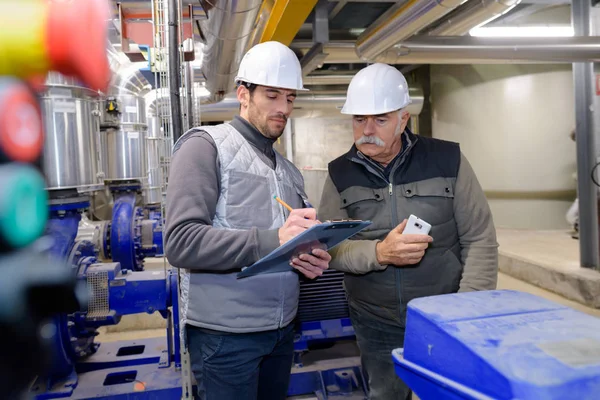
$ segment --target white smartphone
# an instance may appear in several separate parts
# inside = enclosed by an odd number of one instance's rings
[[[431,229],[431,225],[416,216],[411,214],[408,219],[406,226],[402,234],[421,234],[428,235]]]

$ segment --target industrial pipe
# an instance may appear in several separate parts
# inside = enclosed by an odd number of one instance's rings
[[[186,98],[186,110],[187,118],[186,125],[188,130],[193,126],[193,114],[194,110],[193,105],[193,89],[194,75],[193,68],[190,62],[185,64],[185,76]]]
[[[181,83],[180,55],[179,46],[179,40],[178,19],[179,13],[178,6],[179,0],[169,0],[167,12],[168,16],[168,49],[169,83],[171,103],[171,120],[173,142],[176,142],[183,133],[180,91]]]
[[[320,118],[343,117],[340,111],[345,101],[345,95],[339,95],[322,94],[315,92],[316,93],[299,94],[294,103],[294,109],[291,115],[292,118]],[[228,121],[238,114],[240,104],[235,96],[231,95],[226,97],[221,102],[203,105],[201,108],[202,122]],[[410,87],[409,90],[412,102],[406,109],[412,115],[418,115],[422,111],[424,99],[422,89],[415,87]]]
[[[352,79],[354,75],[346,74],[342,75],[311,75],[303,77],[303,81],[304,85],[348,85]]]
[[[391,64],[498,64],[521,63],[568,63],[588,61],[594,62],[600,60],[600,37],[578,37],[510,38],[464,37],[455,37],[447,36],[443,37],[417,36],[403,42],[381,54],[375,61]],[[324,63],[356,63],[361,61],[356,54],[353,42],[332,42],[324,46],[324,52],[329,54]],[[303,52],[309,51],[312,42],[299,41],[294,42],[293,46]]]
[[[522,1],[520,0],[469,0],[467,3],[448,14],[446,18],[436,27],[425,33],[430,36],[461,36],[466,34],[472,29],[482,24],[490,22],[504,14],[512,9]]]
[[[577,155],[579,218],[579,233],[580,263],[582,267],[599,269],[600,265],[600,255],[597,187],[593,184],[591,176],[596,162],[595,130],[594,121],[594,73],[593,62],[579,62],[573,64],[576,133],[575,135]],[[579,35],[581,39],[591,39],[591,3],[583,1],[573,1],[571,11],[575,35]]]
[[[206,88],[211,94],[204,102],[215,102],[221,100],[228,93],[234,90],[235,85],[234,79],[241,61],[246,49],[250,34],[258,28],[255,24],[262,1],[258,0],[241,0],[237,1],[221,0],[205,0],[206,10],[209,18],[199,21],[202,33],[205,38],[205,45],[203,49],[202,71],[206,80]],[[266,20],[257,20],[263,24]]]
[[[356,42],[356,52],[362,61],[374,61],[382,53],[399,42],[407,39],[451,11],[466,0],[410,0],[406,2],[399,2],[394,5],[359,36]]]

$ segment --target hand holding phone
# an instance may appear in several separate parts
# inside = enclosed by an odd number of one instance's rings
[[[405,234],[419,234],[428,235],[431,229],[431,225],[419,218],[412,214],[409,217],[405,227],[402,233]]]
[[[433,239],[428,234],[431,229],[431,225],[411,214],[408,220],[405,220],[391,231],[385,239],[376,245],[376,254],[378,262],[382,265],[394,265],[399,266],[414,265],[419,263],[424,255],[429,244]]]

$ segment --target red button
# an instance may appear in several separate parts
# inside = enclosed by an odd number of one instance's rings
[[[39,157],[43,147],[43,143],[44,139],[40,108],[35,98],[29,90],[24,86],[15,84],[11,87],[6,85],[3,91],[0,87],[0,146],[5,154],[14,161],[29,162],[35,161]]]

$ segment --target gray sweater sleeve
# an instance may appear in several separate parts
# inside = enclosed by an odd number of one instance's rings
[[[461,153],[461,161],[455,188],[454,211],[461,250],[461,261],[464,267],[459,292],[482,290],[491,290],[496,289],[498,269],[498,245],[496,237],[496,232],[491,211],[484,193],[468,160]]]
[[[259,230],[255,228],[248,230],[231,230],[212,227],[212,222],[220,192],[220,177],[216,145],[210,136],[204,132],[190,134],[172,157],[167,192],[165,242],[165,253],[169,263],[175,267],[193,270],[212,272],[234,270],[250,265],[279,246],[278,230]]]
[[[385,269],[387,266],[378,264],[376,253],[376,246],[379,240],[346,240],[328,252],[332,257],[330,264],[330,268],[340,271],[356,274],[365,274],[372,271]],[[319,220],[344,219],[349,218],[346,211],[341,208],[341,200],[340,195],[328,174],[324,186],[321,201],[319,207],[318,214]]]

